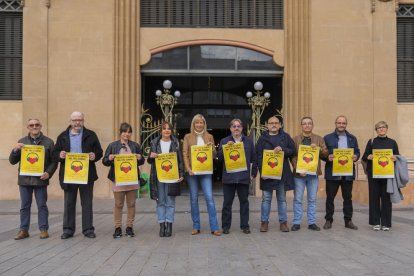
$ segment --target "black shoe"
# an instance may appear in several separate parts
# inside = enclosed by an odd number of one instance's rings
[[[229,229],[227,228],[223,228],[222,233],[225,234],[229,234]]]
[[[161,237],[165,237],[165,231],[166,229],[165,224],[163,221],[161,224],[160,222],[160,227],[159,236]]]
[[[309,230],[320,231],[320,227],[315,224],[310,224],[312,225],[308,225],[308,228]]]
[[[133,237],[135,236],[135,234],[132,227],[126,227],[125,234],[126,236]]]
[[[241,230],[243,231],[242,232],[245,234],[250,234],[251,233],[250,228],[245,228]]]
[[[172,223],[168,222],[166,224],[165,235],[166,237],[170,237],[172,234]]]
[[[291,228],[292,231],[296,231],[300,230],[300,226],[301,228],[300,224],[293,224]]]
[[[90,232],[83,235],[86,237],[89,238],[96,238],[96,236],[94,232]]]
[[[121,238],[122,236],[122,231],[120,227],[116,227],[118,228],[115,228],[115,231],[113,235],[113,238]]]
[[[352,230],[356,230],[359,228],[355,225],[354,225],[352,221],[346,221],[345,224],[345,228],[354,229]]]
[[[68,239],[73,237],[73,234],[65,233],[64,232],[61,236],[61,239]]]
[[[331,229],[332,227],[332,222],[330,221],[326,221],[323,227],[323,229],[328,230],[326,229]]]

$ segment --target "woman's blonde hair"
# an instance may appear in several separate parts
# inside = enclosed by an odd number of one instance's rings
[[[196,114],[193,118],[191,124],[191,129],[190,127],[191,133],[194,133],[195,131],[195,127],[194,127],[196,120],[202,120],[204,122],[204,126],[203,133],[206,132],[207,132],[207,124],[205,119],[203,115],[200,114]]]

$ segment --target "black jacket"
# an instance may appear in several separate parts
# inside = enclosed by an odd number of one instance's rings
[[[262,172],[263,152],[265,150],[272,150],[279,145],[284,153],[283,169],[282,172],[282,176],[281,180],[273,179],[264,179],[260,178],[260,190],[271,191],[276,189],[276,185],[284,184],[285,191],[294,189],[294,181],[292,172],[289,161],[289,158],[297,154],[295,144],[292,138],[287,133],[280,129],[278,135],[275,135],[276,140],[272,142],[271,137],[268,132],[269,131],[263,133],[258,140],[256,147],[256,152],[258,165],[260,172]]]
[[[109,155],[113,154],[117,155],[121,149],[122,145],[121,141],[118,140],[113,142],[109,144],[105,152],[104,156],[102,160],[103,165],[108,166],[110,166],[110,171],[109,169],[108,177],[111,181],[115,181],[114,164],[114,160],[109,160]],[[132,154],[141,154],[141,152],[140,147],[138,143],[132,141],[128,141],[128,145],[130,149]],[[139,174],[139,171],[138,166],[144,164],[145,160],[143,156],[142,156],[140,160],[137,160],[137,170]]]
[[[367,162],[367,176],[372,179],[372,160],[367,159],[368,155],[372,154],[372,150],[375,149],[392,149],[393,153],[393,155],[397,155],[401,154],[399,152],[398,145],[395,140],[392,139],[387,137],[377,137],[372,140],[370,139],[368,142],[364,153],[362,159]]]
[[[95,160],[89,161],[89,165],[88,184],[91,184],[98,179],[95,163],[101,159],[103,155],[103,151],[100,144],[99,140],[95,132],[84,127],[82,135],[82,153],[88,153],[93,152],[95,155]],[[61,159],[59,156],[60,152],[63,151],[70,152],[70,139],[69,135],[70,127],[69,127],[60,134],[57,138],[56,144],[52,154],[52,157],[55,162],[60,162],[59,176],[60,184],[62,189],[66,189],[68,184],[64,183],[65,159]]]
[[[220,141],[219,147],[217,153],[218,160],[223,164],[222,171],[222,183],[225,184],[244,184],[249,185],[251,182],[251,176],[256,178],[257,170],[257,165],[254,145],[252,141],[248,136],[242,135],[242,140],[244,148],[247,168],[247,170],[234,173],[227,173],[224,160],[223,148],[222,147],[230,141],[236,142],[231,135],[224,138]]]
[[[338,148],[338,144],[339,138],[336,132],[337,131],[334,131],[324,137],[325,142],[327,149],[328,147],[329,154],[333,154],[333,150]],[[333,176],[332,174],[333,166],[333,162],[329,161],[328,157],[324,158],[321,159],[326,162],[325,167],[325,179],[328,180],[334,180],[339,181],[343,177],[339,176]],[[355,162],[360,158],[360,150],[358,146],[357,138],[353,135],[346,131],[347,142],[348,144],[348,148],[352,148],[354,149],[354,153],[357,157],[357,160]],[[353,176],[345,176],[345,180],[348,181],[353,181],[355,178],[355,164],[354,162]]]
[[[158,189],[157,184],[158,182],[155,162],[155,158],[148,157],[147,162],[151,164],[150,181],[150,195],[152,200],[158,200]],[[177,152],[177,158],[179,174],[179,177],[184,177],[185,172],[184,171],[184,166],[182,154],[179,141],[175,136],[171,136],[171,143],[169,152]],[[160,145],[161,135],[150,142],[151,148],[150,152],[154,152],[159,154],[163,152]],[[179,192],[177,191],[172,191],[172,189],[180,189],[180,183],[170,183],[168,187],[168,192],[172,194]]]
[[[39,176],[24,176],[19,174],[18,179],[18,185],[29,186],[45,186],[49,184],[49,180],[53,175],[57,168],[57,163],[52,161],[52,153],[54,145],[53,140],[45,136],[41,133],[38,139],[37,145],[42,145],[45,149],[44,167],[44,171],[49,174],[49,179],[45,180],[41,180]],[[9,157],[9,162],[14,165],[20,162],[21,156],[21,150],[16,151],[12,150]],[[29,135],[20,139],[17,143],[22,143],[28,145],[33,145],[32,140]],[[20,172],[20,163],[18,169]]]

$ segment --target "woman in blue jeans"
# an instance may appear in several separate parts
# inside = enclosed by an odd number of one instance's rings
[[[183,150],[183,156],[185,168],[187,174],[186,178],[190,191],[191,213],[193,224],[193,229],[191,233],[192,235],[196,235],[200,233],[201,226],[200,219],[200,214],[198,200],[198,188],[200,184],[203,191],[208,210],[211,233],[216,236],[221,236],[218,225],[215,204],[212,193],[212,174],[195,175],[192,170],[191,157],[191,147],[195,145],[207,145],[212,147],[213,159],[216,157],[216,150],[214,146],[214,139],[212,135],[207,132],[207,126],[206,121],[203,115],[198,114],[193,117],[191,124],[191,132],[184,137]]]
[[[156,200],[157,206],[156,208],[157,212],[158,222],[160,225],[159,237],[170,237],[172,234],[172,225],[174,221],[175,207],[175,197],[180,194],[180,183],[183,179],[184,173],[183,163],[179,140],[174,136],[172,135],[173,127],[169,122],[163,122],[161,126],[161,135],[151,141],[151,151],[147,161],[151,165],[150,188],[151,199]],[[178,165],[179,179],[176,183],[164,183],[158,181],[155,160],[159,154],[171,153],[172,152],[176,152]]]

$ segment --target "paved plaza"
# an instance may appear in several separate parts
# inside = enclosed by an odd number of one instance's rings
[[[344,228],[342,217],[342,202],[337,200],[333,228],[317,232],[308,230],[305,215],[300,232],[280,233],[275,208],[275,198],[272,203],[273,210],[271,216],[270,231],[266,233],[259,233],[260,219],[260,198],[250,197],[250,222],[252,233],[248,235],[242,233],[239,228],[238,199],[234,199],[233,224],[229,234],[216,237],[210,234],[204,199],[200,198],[202,225],[201,235],[191,236],[191,218],[189,212],[189,195],[178,197],[172,238],[158,238],[158,227],[154,210],[155,202],[145,198],[138,199],[134,238],[124,237],[113,240],[113,199],[98,199],[94,201],[94,222],[97,238],[89,239],[82,236],[80,228],[80,205],[78,201],[77,231],[74,238],[61,241],[63,200],[50,200],[48,205],[50,213],[50,239],[40,240],[37,225],[37,208],[34,203],[29,239],[18,241],[13,240],[19,225],[19,201],[0,201],[0,274],[5,275],[414,275],[414,208],[395,205],[393,212],[393,226],[390,232],[374,232],[368,224],[368,209],[366,205],[354,204],[354,223],[360,227],[357,231]],[[324,220],[324,200],[318,200],[318,224],[322,227]],[[216,199],[219,221],[221,216],[222,196],[217,194]],[[292,198],[288,197],[288,204],[289,225],[292,218]]]

